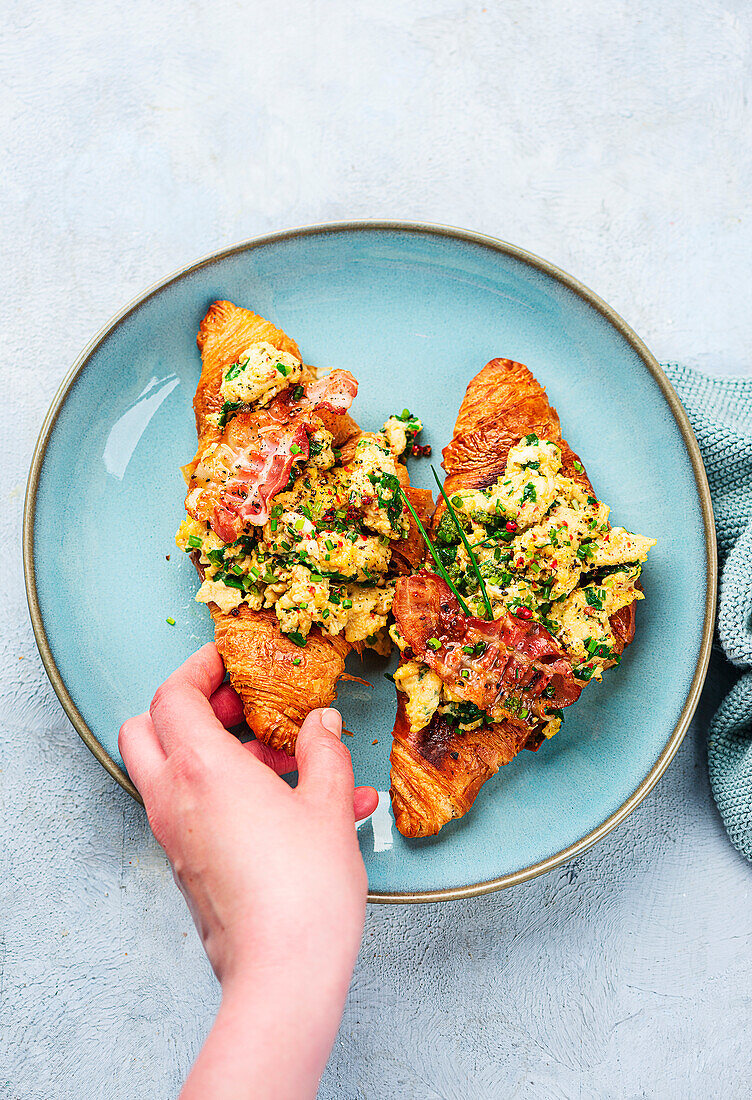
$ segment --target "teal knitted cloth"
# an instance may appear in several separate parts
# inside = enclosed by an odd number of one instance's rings
[[[728,661],[740,670],[740,676],[711,720],[708,737],[708,765],[712,791],[729,837],[738,850],[752,861],[752,613],[752,378],[710,378],[694,370],[674,363],[663,365],[686,410],[702,452],[715,513],[720,571],[718,622],[718,640]]]

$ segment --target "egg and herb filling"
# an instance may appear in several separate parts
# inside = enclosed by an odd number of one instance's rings
[[[449,579],[473,616],[498,619],[508,612],[522,620],[539,622],[566,652],[577,681],[600,680],[605,667],[619,663],[619,645],[610,622],[612,615],[643,597],[638,585],[642,565],[655,540],[609,525],[609,508],[563,472],[560,448],[553,442],[529,434],[510,450],[504,475],[490,488],[461,490],[452,495],[436,532],[435,549]],[[458,700],[447,684],[438,685],[426,668],[409,661],[395,675],[396,686],[407,695],[406,710],[413,731],[425,727],[437,710],[465,730],[499,719]],[[561,714],[553,713],[542,731],[548,738],[559,730]],[[404,650],[405,644],[396,625],[391,630],[392,639]],[[471,555],[458,531],[455,516],[460,525]]]
[[[408,515],[400,490],[397,462],[409,439],[422,425],[412,416],[402,435],[392,425],[391,440],[385,431],[395,418],[390,418],[383,432],[364,434],[348,446],[346,456],[334,448],[332,434],[321,425],[310,436],[307,462],[294,464],[287,486],[273,497],[267,521],[261,526],[249,522],[235,542],[224,542],[205,519],[188,516],[176,535],[179,548],[195,554],[204,579],[195,599],[214,604],[228,614],[245,605],[254,610],[273,607],[282,631],[302,647],[312,627],[332,635],[342,634],[350,644],[388,653],[391,647],[386,627],[394,595],[392,547],[408,534]]]
[[[216,419],[218,427],[224,427],[230,414],[243,407],[254,405],[264,407],[279,393],[300,380],[303,372],[303,363],[290,353],[279,350],[268,342],[258,342],[241,354],[236,361],[224,370],[219,392],[223,402],[222,408]]]

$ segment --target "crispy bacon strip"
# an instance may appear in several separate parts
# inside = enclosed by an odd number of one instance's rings
[[[505,719],[520,721],[532,735],[558,709],[571,705],[581,694],[581,685],[573,676],[571,663],[565,652],[540,624],[518,619],[509,614],[492,621],[465,616],[447,583],[433,573],[423,571],[415,576],[399,578],[392,609],[403,637],[415,658],[437,673],[458,700],[471,703],[487,714],[503,711]],[[527,713],[522,720],[518,716],[522,709]],[[482,652],[466,653],[471,647]]]
[[[358,391],[358,382],[350,372],[338,369],[332,371],[326,376],[304,386],[304,396],[295,403],[302,411],[312,411],[321,409],[337,414],[345,413],[350,407]]]
[[[202,486],[202,494],[217,502],[211,510],[204,501],[197,505],[190,504],[197,483],[194,475],[189,485],[187,509],[199,519],[206,515],[213,530],[226,542],[233,542],[248,524],[263,526],[269,518],[271,499],[287,486],[294,463],[306,461],[309,454],[309,437],[325,422],[315,414],[319,411],[341,419],[347,411],[357,393],[358,383],[349,372],[338,370],[316,381],[299,387],[299,395],[294,397],[297,387],[290,387],[278,395],[265,409],[241,411],[225,427],[218,451],[225,463],[233,468],[232,476],[221,486],[213,478],[213,486]]]
[[[294,463],[307,459],[309,452],[309,438],[303,423],[260,432],[253,445],[238,456],[238,466],[235,474],[218,493],[218,502],[209,521],[212,528],[222,540],[229,543],[238,538],[247,524],[261,526],[269,520],[271,499],[287,485]]]

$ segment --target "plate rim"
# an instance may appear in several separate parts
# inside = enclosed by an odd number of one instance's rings
[[[622,822],[653,789],[678,750],[696,708],[707,673],[713,640],[718,572],[715,524],[707,477],[697,440],[680,400],[656,358],[628,324],[612,307],[576,278],[545,259],[508,242],[480,232],[442,224],[374,219],[320,223],[256,236],[208,254],[159,280],[134,298],[104,324],[84,348],[62,380],[43,421],[32,455],[24,503],[22,542],[25,587],[32,627],[44,669],[66,714],[86,746],[122,788],[143,805],[143,800],[125,771],[109,755],[81,715],[54,660],[45,629],[37,592],[34,559],[34,533],[37,491],[49,440],[60,412],[74,384],[100,345],[124,320],[164,288],[213,263],[233,255],[290,239],[353,232],[398,232],[449,238],[489,249],[515,259],[554,279],[596,310],[627,341],[657,383],[678,426],[692,466],[701,507],[706,548],[706,583],[705,614],[701,642],[693,677],[679,719],[652,768],[625,802],[599,826],[572,844],[536,864],[493,879],[464,886],[424,891],[368,892],[369,902],[400,904],[455,900],[479,896],[526,882],[586,852]]]

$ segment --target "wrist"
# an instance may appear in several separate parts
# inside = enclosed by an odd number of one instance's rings
[[[320,1079],[337,1033],[348,986],[349,973],[339,982],[322,984],[309,967],[274,967],[240,970],[223,984],[221,1006],[211,1032],[181,1094],[181,1100],[203,1100],[208,1094],[215,1100],[315,1100]],[[294,1050],[294,1056],[280,1063],[280,1048]]]
[[[352,975],[354,960],[348,956],[329,951],[325,954],[302,955],[289,951],[286,957],[271,957],[242,961],[228,972],[221,982],[222,1004],[235,1013],[254,1012],[255,1004],[278,1005],[286,1020],[297,1023],[310,1020],[312,1016],[333,1013],[339,1017],[343,1008]]]

